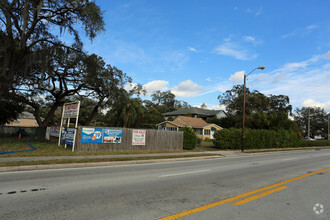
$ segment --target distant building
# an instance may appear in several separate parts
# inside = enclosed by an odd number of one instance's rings
[[[172,121],[165,121],[161,123],[157,124],[158,130],[174,131],[178,131],[180,127],[191,127],[199,138],[205,140],[203,139],[208,138],[213,139],[213,134],[214,136],[215,131],[220,130],[223,128],[218,125],[214,124],[210,124],[206,122],[201,118],[198,118],[186,116],[179,116]]]
[[[203,102],[202,108],[193,107],[189,108],[185,108],[179,109],[175,111],[165,113],[161,114],[165,117],[166,121],[169,117],[186,116],[190,116],[198,118],[202,118],[202,119],[206,120],[207,118],[216,117],[219,119],[222,118],[227,117],[227,114],[222,110],[212,110],[206,109],[206,106]]]
[[[39,127],[39,126],[33,114],[32,114],[28,112],[22,112],[17,119],[17,120],[11,122],[5,125],[5,126],[12,127]]]

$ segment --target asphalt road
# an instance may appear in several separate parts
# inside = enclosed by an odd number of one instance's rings
[[[85,168],[9,172],[0,173],[0,213],[1,219],[135,219],[174,219],[180,217],[180,219],[304,219],[330,219],[330,150],[308,151],[277,153],[237,157],[187,161]]]

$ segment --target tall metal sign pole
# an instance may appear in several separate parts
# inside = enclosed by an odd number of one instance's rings
[[[67,103],[63,105],[62,115],[60,127],[60,132],[58,144],[59,147],[61,143],[61,139],[64,139],[66,149],[67,145],[72,145],[72,151],[75,151],[75,147],[76,137],[78,126],[79,113],[80,109],[80,101],[77,102]],[[73,118],[77,121],[75,121],[75,126],[74,128],[70,128],[70,119]],[[64,130],[64,135],[62,135],[62,134]],[[65,128],[64,125],[64,121],[65,123]]]

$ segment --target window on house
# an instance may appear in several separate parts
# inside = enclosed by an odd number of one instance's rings
[[[210,130],[204,130],[204,135],[210,135]]]
[[[177,128],[175,127],[167,127],[166,129],[169,131],[177,131]]]
[[[203,129],[195,129],[195,133],[199,135],[203,135]]]

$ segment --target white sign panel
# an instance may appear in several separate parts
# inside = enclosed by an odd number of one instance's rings
[[[78,104],[72,104],[70,105],[66,105],[64,108],[64,118],[76,118],[78,114]]]
[[[51,127],[47,127],[46,130],[45,138],[46,140],[50,140],[50,135]]]
[[[66,133],[65,138],[65,149],[67,146],[67,144],[72,145],[72,151],[75,151],[75,143],[77,130],[78,126],[78,122],[80,105],[80,101],[79,101],[75,103],[68,103],[63,105],[62,115],[60,127],[59,136],[58,146],[60,146],[62,137],[62,133]],[[75,119],[75,126],[74,128],[70,128],[70,120],[71,118]],[[65,125],[65,127],[62,126]]]
[[[50,136],[57,137],[61,136],[60,135],[60,127],[58,126],[52,126],[50,132]]]
[[[132,137],[132,145],[145,145],[146,134],[146,130],[133,130]]]

